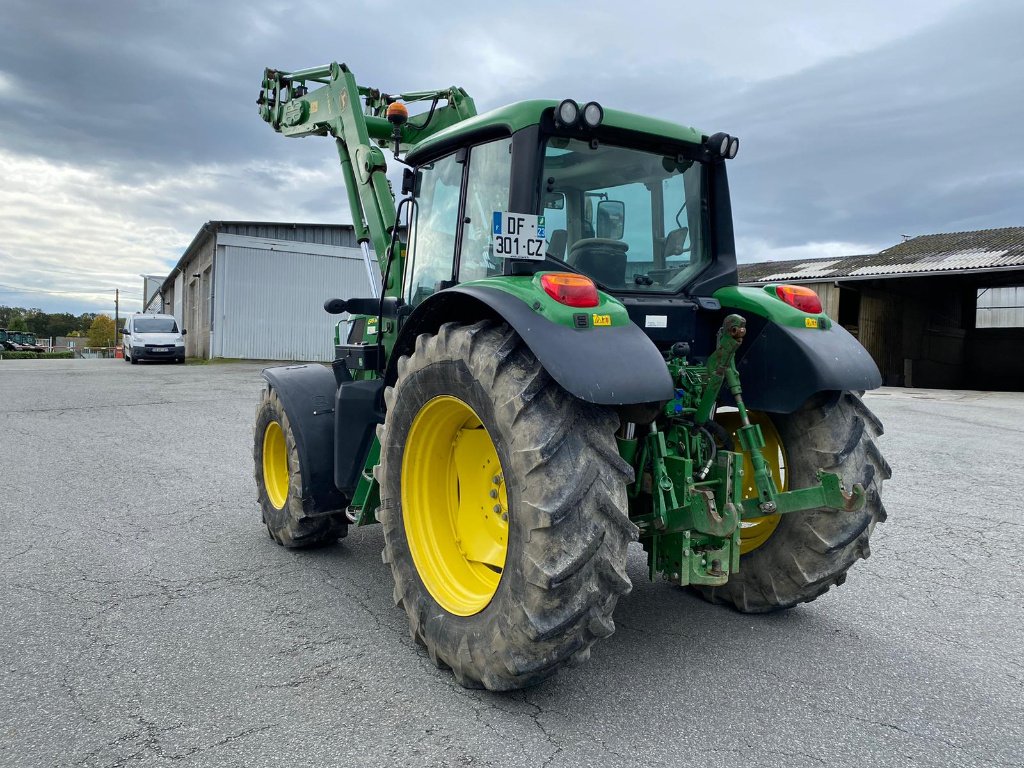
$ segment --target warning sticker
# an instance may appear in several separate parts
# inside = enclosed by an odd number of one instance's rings
[[[668,319],[666,315],[647,315],[645,318],[645,328],[667,328],[668,324]]]

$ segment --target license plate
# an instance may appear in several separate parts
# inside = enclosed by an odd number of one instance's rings
[[[545,220],[545,216],[518,214],[514,214],[496,210],[492,215],[492,234],[495,256],[503,258],[518,258],[534,260],[545,260],[547,247]]]

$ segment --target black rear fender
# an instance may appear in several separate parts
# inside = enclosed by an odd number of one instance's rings
[[[881,375],[872,357],[851,334],[836,323],[826,331],[786,327],[746,313],[748,319],[748,334],[737,355],[737,368],[743,388],[743,399],[748,408],[769,412],[788,413],[796,411],[811,397],[823,392],[860,391],[881,387]],[[726,393],[723,399],[732,400]]]
[[[574,329],[555,324],[534,312],[527,304],[509,293],[477,285],[453,287],[432,295],[418,305],[402,327],[385,373],[385,381],[392,385],[397,377],[397,360],[403,355],[412,354],[417,336],[424,333],[434,333],[446,322],[473,322],[484,319],[504,321],[516,331],[552,378],[572,395],[586,402],[612,406],[626,406],[665,402],[674,396],[673,384],[663,357],[653,342],[634,324],[609,328]]]

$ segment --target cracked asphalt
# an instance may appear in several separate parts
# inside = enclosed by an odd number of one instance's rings
[[[872,536],[872,558],[854,567],[846,584],[811,604],[771,616],[747,616],[706,604],[685,590],[646,579],[643,553],[633,550],[629,571],[635,587],[616,609],[616,634],[595,646],[590,662],[531,690],[504,695],[462,689],[411,642],[404,615],[395,609],[378,526],[355,530],[339,546],[303,554],[274,545],[259,523],[251,467],[251,427],[260,381],[257,365],[128,367],[118,360],[0,362],[0,766],[480,766],[755,765],[759,766],[1024,765],[1024,617],[1022,611],[1020,470],[1024,446],[1024,395],[887,389],[867,397],[888,428],[881,445],[894,470],[884,492],[889,518]]]

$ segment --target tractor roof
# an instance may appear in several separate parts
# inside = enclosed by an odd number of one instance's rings
[[[539,122],[545,110],[552,109],[559,105],[559,101],[538,99],[517,102],[495,109],[458,123],[441,131],[418,144],[408,153],[407,162],[415,165],[422,158],[427,158],[440,148],[459,144],[474,134],[514,133],[521,129]],[[698,130],[656,118],[612,109],[605,109],[602,125],[627,130],[640,132],[673,140],[700,144],[703,134]]]

